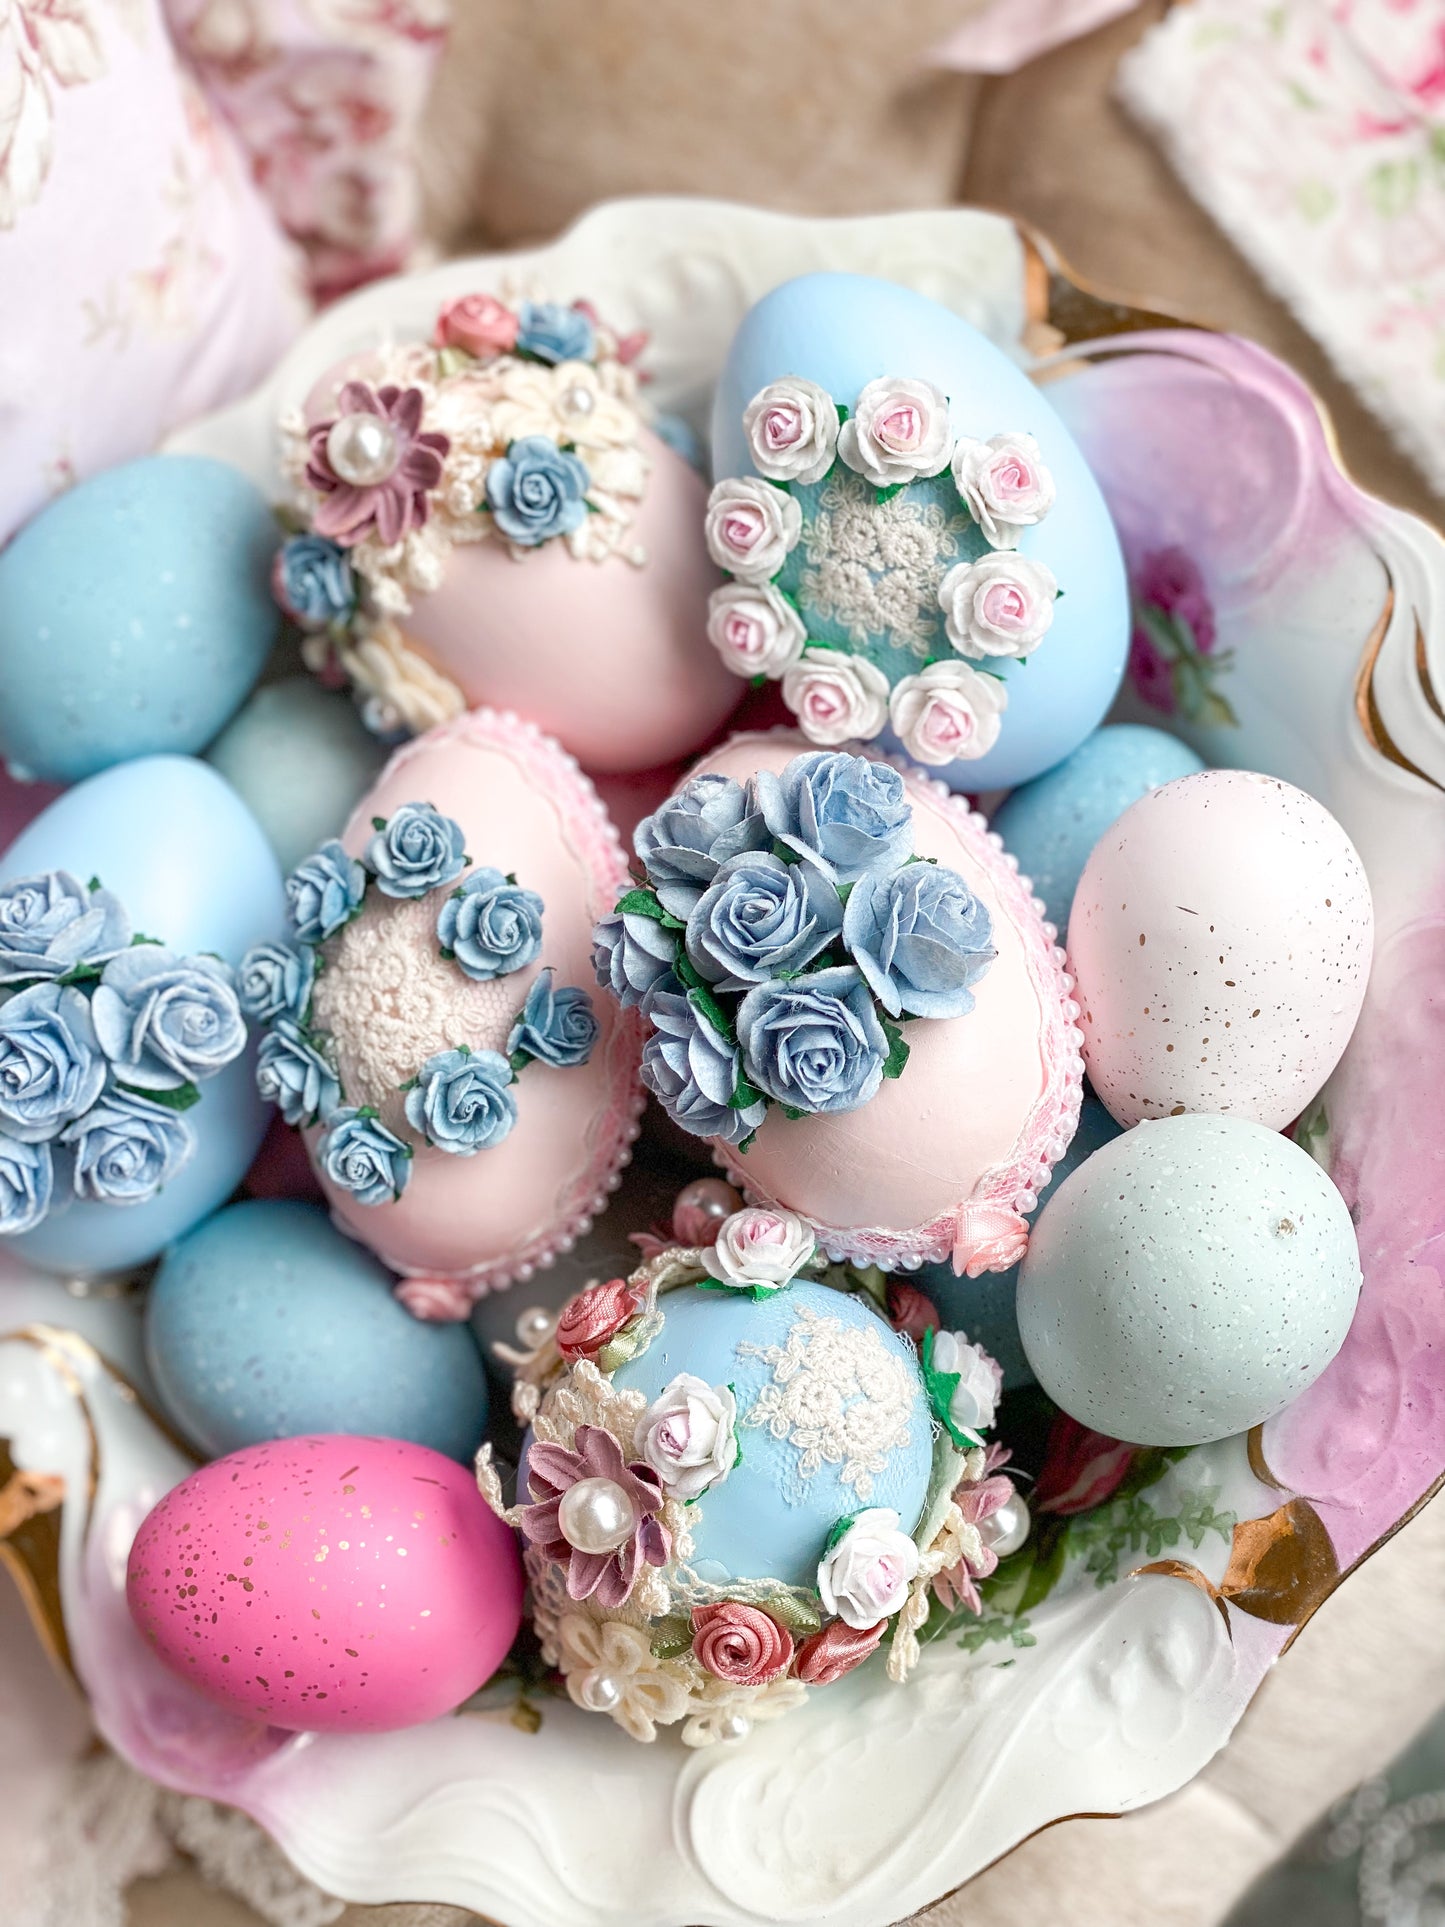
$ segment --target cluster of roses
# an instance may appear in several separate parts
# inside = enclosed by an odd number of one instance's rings
[[[16,1235],[38,1226],[60,1194],[111,1205],[144,1204],[187,1163],[195,1148],[194,1133],[183,1113],[201,1098],[199,1086],[241,1054],[247,1035],[232,970],[219,957],[183,955],[134,930],[124,905],[95,878],[86,884],[64,870],[54,870],[13,881],[0,890],[0,1234]]]
[[[972,666],[1031,654],[1051,625],[1058,584],[1044,563],[1017,553],[1021,533],[1041,521],[1055,500],[1055,485],[1032,436],[1020,433],[977,439],[952,435],[947,397],[929,381],[887,375],[864,386],[851,413],[814,382],[794,376],[770,383],[747,406],[743,423],[757,477],[721,479],[710,494],[706,533],[713,559],[734,578],[711,597],[708,635],[730,670],[755,681],[781,679],[784,699],[811,740],[825,744],[871,739],[890,726],[912,758],[933,767],[984,754],[996,742],[1008,691],[997,673]],[[816,505],[816,492],[840,463],[888,500],[912,483],[947,477],[989,547],[979,556],[947,568],[936,590],[951,654],[926,660],[919,672],[894,681],[867,655],[810,635],[784,572]]]
[[[634,846],[644,878],[595,929],[594,962],[599,982],[627,1006],[639,1006],[652,1027],[643,1055],[642,1078],[673,1120],[692,1134],[747,1146],[772,1103],[790,1117],[855,1110],[902,1071],[909,1052],[899,1024],[909,1019],[960,1017],[973,1007],[972,989],[994,958],[990,915],[958,873],[913,855],[912,813],[900,773],[889,765],[841,752],[816,751],[794,758],[780,774],[762,770],[745,786],[717,773],[696,777],[636,828]]]
[[[409,1177],[413,1147],[384,1124],[373,1106],[346,1103],[330,1037],[313,1025],[313,988],[326,960],[323,946],[360,915],[369,886],[392,899],[419,899],[447,888],[435,920],[439,955],[473,981],[488,982],[525,968],[540,954],[544,904],[538,895],[492,867],[470,867],[460,826],[429,803],[410,803],[373,822],[373,834],[359,860],[333,839],[293,870],[285,885],[291,939],[255,945],[243,959],[239,997],[248,1016],[268,1028],[257,1055],[257,1088],[291,1126],[325,1125],[319,1160],[329,1180],[367,1205],[399,1199]],[[448,1154],[471,1155],[502,1142],[517,1121],[512,1085],[530,1061],[567,1069],[587,1062],[599,1032],[588,991],[573,986],[556,988],[550,966],[536,975],[507,1036],[505,1053],[462,1046],[433,1054],[404,1088],[406,1121],[423,1140]]]

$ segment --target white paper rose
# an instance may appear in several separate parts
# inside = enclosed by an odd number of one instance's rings
[[[961,439],[955,446],[950,467],[960,496],[994,549],[1016,548],[1022,528],[1037,524],[1055,503],[1056,490],[1052,475],[1043,460],[1037,442],[1030,434],[1000,434],[987,440]]]
[[[733,1214],[724,1221],[715,1243],[703,1252],[702,1261],[713,1278],[732,1287],[776,1289],[788,1284],[813,1254],[817,1243],[812,1229],[797,1213],[751,1206]]]
[[[939,474],[947,465],[953,441],[946,396],[931,383],[906,377],[886,376],[868,383],[858,396],[853,413],[839,431],[838,452],[844,462],[876,486],[887,487]]]
[[[777,680],[800,659],[807,639],[804,624],[796,609],[771,585],[729,582],[711,593],[706,634],[728,669],[736,675],[749,678],[760,675]]]
[[[944,576],[937,592],[949,641],[959,653],[976,658],[1020,658],[1034,651],[1052,623],[1058,583],[1044,563],[1011,552],[991,552],[973,562],[954,565]]]
[[[727,1477],[737,1458],[735,1394],[727,1386],[712,1386],[694,1374],[682,1373],[673,1378],[637,1421],[633,1450],[657,1475],[668,1495],[688,1502]]]
[[[787,670],[782,680],[782,697],[811,742],[832,747],[850,740],[869,740],[877,735],[888,719],[889,684],[886,676],[864,657],[817,646],[805,648],[799,661]]]
[[[710,554],[719,567],[748,582],[766,582],[777,573],[801,535],[801,508],[791,495],[769,482],[754,477],[721,479],[711,491],[705,521],[705,535]]]
[[[911,1538],[901,1530],[899,1514],[890,1508],[871,1508],[859,1513],[822,1559],[818,1568],[818,1589],[825,1611],[838,1616],[850,1627],[864,1631],[901,1609],[919,1565],[919,1551]]]
[[[809,485],[820,481],[832,466],[839,437],[839,419],[833,397],[814,382],[790,375],[765,386],[744,410],[743,423],[754,465],[763,477]]]
[[[999,738],[1002,713],[1008,704],[1007,688],[1000,679],[983,674],[957,659],[933,663],[916,675],[905,677],[893,688],[889,706],[889,722],[909,756],[921,764],[937,767],[959,760],[972,760],[985,754]]]
[[[949,1417],[958,1430],[977,1434],[991,1427],[1002,1390],[1002,1373],[999,1365],[981,1346],[970,1343],[964,1333],[938,1329],[932,1335],[928,1362],[930,1373],[943,1377],[957,1375],[958,1381],[949,1398]]]

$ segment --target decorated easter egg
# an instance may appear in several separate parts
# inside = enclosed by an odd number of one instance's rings
[[[283,870],[288,870],[338,830],[386,760],[387,750],[364,725],[354,704],[345,695],[324,690],[313,678],[301,676],[267,684],[257,690],[208,750],[206,758],[240,795],[269,839]]]
[[[400,1273],[467,1280],[477,1292],[511,1281],[568,1249],[603,1207],[637,1135],[639,1038],[634,1017],[592,992],[590,929],[626,880],[620,844],[596,793],[565,752],[519,719],[478,710],[430,732],[395,754],[342,833],[296,867],[287,883],[290,942],[256,951],[243,968],[243,1000],[267,1032],[258,1049],[258,1085],[289,1122],[306,1127],[314,1168],[338,1222]]]
[[[881,737],[958,788],[976,792],[1026,782],[1063,759],[1101,722],[1123,674],[1130,624],[1122,555],[1102,494],[1069,431],[1025,374],[972,325],[926,297],[885,280],[816,272],[775,287],[743,318],[715,393],[712,490],[706,523],[713,557],[732,579],[712,597],[708,636],[735,675],[775,677],[805,736],[823,746]]]
[[[280,873],[264,835],[233,791],[206,763],[159,755],[121,764],[67,790],[29,826],[0,858],[0,970],[17,994],[0,1008],[0,1044],[6,1090],[0,1102],[0,1219],[20,1256],[43,1268],[92,1274],[143,1263],[222,1204],[242,1179],[264,1133],[268,1116],[254,1089],[245,1025],[231,971],[251,943],[278,934],[284,917]]]
[[[281,1200],[238,1203],[220,1211],[170,1247],[156,1275],[146,1303],[146,1343],[153,1376],[171,1420],[209,1457],[268,1439],[368,1428],[373,1435],[412,1441],[468,1463],[485,1431],[488,1401],[483,1363],[469,1327],[417,1321],[392,1294],[393,1278],[368,1251],[336,1230],[320,1206]]]
[[[648,428],[631,360],[641,343],[622,342],[582,305],[528,302],[510,308],[479,294],[443,306],[430,343],[397,339],[330,369],[283,428],[286,467],[304,529],[280,549],[274,581],[284,610],[308,632],[307,661],[349,677],[379,731],[417,731],[480,703],[527,715],[594,771],[649,769],[693,751],[719,729],[742,693],[703,638],[708,596],[719,580],[703,539],[706,487],[692,465]],[[479,333],[466,316],[482,305],[496,324]],[[408,298],[406,283],[396,283],[399,318]]]
[[[324,1435],[252,1445],[200,1468],[163,1497],[142,1523],[129,1558],[126,1601],[142,1635],[179,1675],[234,1713],[295,1731],[377,1732],[418,1724],[447,1713],[483,1685],[504,1658],[520,1624],[523,1576],[514,1535],[486,1507],[468,1470],[418,1444],[366,1436]]]
[[[1099,729],[1057,767],[1011,793],[989,819],[1044,904],[1046,916],[1064,942],[1075,889],[1094,845],[1130,804],[1159,785],[1203,769],[1203,762],[1182,740],[1165,731],[1142,725],[1114,724]]]
[[[1353,1224],[1346,1203],[1321,1167],[1292,1141],[1244,1117],[1187,1115],[1143,1122],[1096,1152],[1060,1187],[1038,1218],[1020,1274],[1017,1315],[1025,1351],[1041,1386],[1072,1418],[1111,1437],[1158,1446],[1197,1444],[1241,1432],[1281,1411],[1319,1376],[1344,1342],[1360,1291],[1361,1273]]]
[[[81,482],[50,504],[0,553],[0,754],[18,772],[52,781],[73,782],[124,760],[157,752],[200,752],[243,701],[263,667],[279,626],[267,586],[277,529],[264,499],[239,471],[208,458],[146,457]]]
[[[1170,782],[1135,802],[1096,845],[1076,890],[1069,933],[1090,1081],[1113,1116],[1123,1124],[1190,1111],[1240,1114],[1279,1129],[1299,1115],[1339,1061],[1359,1015],[1372,955],[1374,914],[1362,862],[1341,826],[1314,798],[1273,777],[1244,771],[1208,770]]]
[[[643,1080],[676,1125],[708,1141],[733,1182],[752,1199],[802,1214],[830,1254],[895,1269],[948,1260],[971,1276],[1015,1264],[1028,1234],[1025,1218],[1076,1126],[1082,1072],[1068,978],[1027,890],[986,825],[938,783],[874,757],[815,750],[790,732],[738,736],[712,755],[664,807],[639,824],[634,840],[641,878],[597,932],[598,981],[644,1017]]]

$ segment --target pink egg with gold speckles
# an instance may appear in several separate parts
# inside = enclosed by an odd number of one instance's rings
[[[399,1441],[331,1434],[249,1446],[200,1468],[163,1497],[141,1525],[128,1562],[127,1603],[138,1628],[168,1666],[231,1711],[289,1730],[379,1732],[422,1723],[449,1712],[484,1684],[503,1660],[520,1626],[524,1580],[515,1535],[491,1512],[468,1471],[433,1450]]]

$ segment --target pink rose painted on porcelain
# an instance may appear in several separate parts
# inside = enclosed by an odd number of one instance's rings
[[[439,313],[434,337],[437,347],[455,347],[484,361],[509,352],[515,345],[519,329],[518,316],[491,294],[475,293],[444,303]]]
[[[791,1635],[766,1613],[757,1608],[735,1601],[723,1601],[692,1609],[693,1654],[703,1668],[716,1677],[740,1686],[762,1686],[785,1673],[793,1660],[794,1644]]]
[[[606,1345],[642,1308],[643,1296],[623,1278],[593,1285],[573,1297],[563,1308],[555,1333],[559,1351],[570,1363],[582,1358],[594,1358]]]

